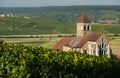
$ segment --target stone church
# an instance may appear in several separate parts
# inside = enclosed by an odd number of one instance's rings
[[[105,34],[101,32],[92,32],[91,29],[91,23],[88,17],[85,13],[83,13],[79,20],[77,22],[77,32],[76,37],[66,37],[62,39],[57,43],[56,44],[54,47],[54,49],[60,50],[68,52],[68,51],[73,52],[75,51],[88,54],[92,55],[101,56],[108,55],[106,56],[111,57],[111,51],[109,41],[106,35],[107,34]]]

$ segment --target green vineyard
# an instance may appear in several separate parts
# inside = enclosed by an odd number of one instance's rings
[[[18,45],[14,44],[9,44],[1,42],[0,43],[0,78],[120,78],[120,60],[114,58],[100,57],[92,56],[85,54],[81,54],[77,52],[65,52],[49,49],[38,47],[25,46],[21,44]]]

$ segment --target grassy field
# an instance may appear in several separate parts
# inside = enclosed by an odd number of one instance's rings
[[[92,27],[92,31],[94,32],[98,31],[96,32],[103,32],[109,34],[120,34],[120,24],[93,24]]]
[[[3,38],[1,39],[5,40],[5,42],[12,44],[23,44],[27,46],[36,46],[34,47],[39,46],[40,46],[48,48],[53,48],[53,47],[56,43],[57,42],[62,38],[57,38],[50,40],[46,39],[48,40],[40,40],[40,38]],[[112,50],[113,54],[115,54],[120,55],[120,36],[109,36],[110,42],[110,43]]]
[[[116,36],[112,37],[108,37],[110,38],[110,42],[113,54],[115,54],[120,55],[120,36]]]
[[[48,39],[44,40],[40,40],[40,38],[3,38],[1,39],[10,44],[22,44],[28,46],[35,46],[33,47],[41,46],[47,48],[53,48],[53,47],[56,43],[56,42],[60,40],[62,38],[59,38],[55,39],[57,38],[50,40]]]

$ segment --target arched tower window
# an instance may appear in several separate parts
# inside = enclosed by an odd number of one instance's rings
[[[84,25],[84,31],[86,31],[86,25]]]
[[[87,30],[89,31],[90,30],[90,26],[88,24]]]

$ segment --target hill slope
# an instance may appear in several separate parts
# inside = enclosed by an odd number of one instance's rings
[[[25,35],[30,34],[75,34],[76,32],[76,23],[74,22],[61,22],[53,20],[45,19],[41,19],[33,18],[29,19],[19,18],[0,18],[0,35],[15,35],[22,34],[20,35],[25,34]],[[116,33],[120,33],[120,24],[111,24],[113,25],[105,24],[94,24],[93,26],[92,24],[92,29],[95,33],[97,30],[97,32],[101,31],[99,32],[111,33],[115,34]]]
[[[75,28],[74,27],[72,31],[69,27],[75,26],[71,24],[74,24],[72,23],[61,23],[57,21],[52,20],[40,19],[36,19],[32,18],[28,20],[29,19],[19,18],[0,18],[0,34],[3,35],[17,34],[15,35],[20,34],[51,34],[66,33],[73,33]],[[66,31],[61,29],[64,28],[62,27],[66,28]],[[60,31],[62,32],[59,32]]]
[[[43,18],[52,19],[64,22],[65,21],[69,22],[73,21],[75,22],[80,15],[84,12],[87,13],[91,20],[106,20],[111,19],[115,20],[117,16],[118,17],[120,18],[120,8],[119,8],[120,6],[54,6],[52,7],[37,7],[31,8],[33,7],[29,8],[0,8],[0,13],[10,13],[19,15],[24,16],[28,16],[36,18]]]

